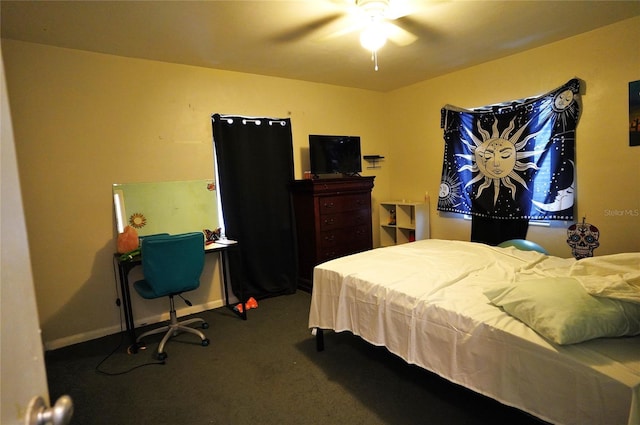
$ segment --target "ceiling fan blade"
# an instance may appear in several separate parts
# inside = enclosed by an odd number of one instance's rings
[[[343,17],[343,13],[334,13],[314,20],[314,21],[303,24],[274,36],[272,41],[281,42],[294,42],[311,36],[325,27],[330,26],[335,22],[339,20]]]
[[[385,14],[385,18],[389,20],[393,20],[407,16],[415,12],[416,8],[414,2],[407,0],[390,0],[389,3],[388,8]]]
[[[352,33],[361,31],[365,26],[368,21],[362,13],[361,9],[354,4],[345,6],[344,12],[341,19],[333,23],[325,34],[319,38],[322,40],[330,40],[347,35]]]
[[[407,16],[399,19],[398,22],[406,31],[423,41],[435,41],[440,39],[443,35],[441,32],[424,20],[419,20],[412,16]]]
[[[364,25],[360,24],[351,24],[353,25],[346,26],[338,30],[332,32],[321,37],[321,40],[329,40],[344,36],[354,32],[358,32],[364,28]]]
[[[388,39],[394,43],[400,46],[406,46],[415,42],[418,38],[417,36],[410,32],[390,22],[384,22],[384,29]]]

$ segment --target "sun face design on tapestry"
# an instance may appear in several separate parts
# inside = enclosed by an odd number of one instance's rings
[[[470,170],[474,177],[465,184],[465,189],[477,182],[482,182],[478,185],[474,197],[481,197],[484,190],[493,186],[493,200],[494,208],[497,203],[500,192],[505,190],[511,194],[512,201],[516,199],[517,189],[516,182],[524,189],[529,189],[523,171],[530,169],[539,169],[534,162],[524,162],[524,160],[535,155],[535,151],[524,151],[528,140],[536,136],[535,134],[522,137],[527,125],[523,126],[515,132],[515,117],[510,122],[507,128],[500,132],[497,127],[499,121],[495,118],[490,132],[481,127],[481,120],[477,120],[478,132],[482,137],[477,137],[465,128],[469,141],[465,138],[460,139],[468,148],[473,153],[469,155],[461,154],[455,154],[472,163],[461,167],[458,171]]]
[[[445,150],[441,183],[439,193],[438,210],[505,219],[571,219],[573,215],[574,194],[574,136],[579,114],[579,80],[575,79],[555,90],[542,96],[469,110],[448,106],[442,109],[442,126],[444,130]]]

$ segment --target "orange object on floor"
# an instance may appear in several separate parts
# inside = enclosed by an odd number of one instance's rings
[[[246,304],[247,309],[258,308],[258,304],[255,298],[251,297],[246,301],[245,306]]]
[[[254,297],[250,297],[245,303],[247,310],[254,308],[258,308],[258,304]],[[243,305],[242,303],[238,303],[234,308],[234,310],[239,311],[237,312],[243,313]]]

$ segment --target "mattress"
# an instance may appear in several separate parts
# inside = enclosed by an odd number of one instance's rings
[[[601,338],[570,345],[558,345],[547,340],[526,325],[490,303],[483,291],[499,282],[511,282],[524,277],[566,277],[576,260],[544,255],[533,251],[520,251],[514,248],[499,248],[472,242],[436,240],[424,240],[396,246],[376,249],[333,260],[315,267],[308,327],[350,332],[377,346],[383,346],[409,363],[417,365],[451,381],[553,423],[566,424],[640,425],[640,337]]]

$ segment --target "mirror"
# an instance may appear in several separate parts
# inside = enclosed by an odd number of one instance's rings
[[[218,216],[218,205],[216,188],[214,180],[197,180],[189,181],[113,184],[113,195],[117,229],[120,234],[125,226],[129,225],[135,228],[140,236],[162,233],[177,234],[198,231],[205,229],[215,230],[220,226]]]

